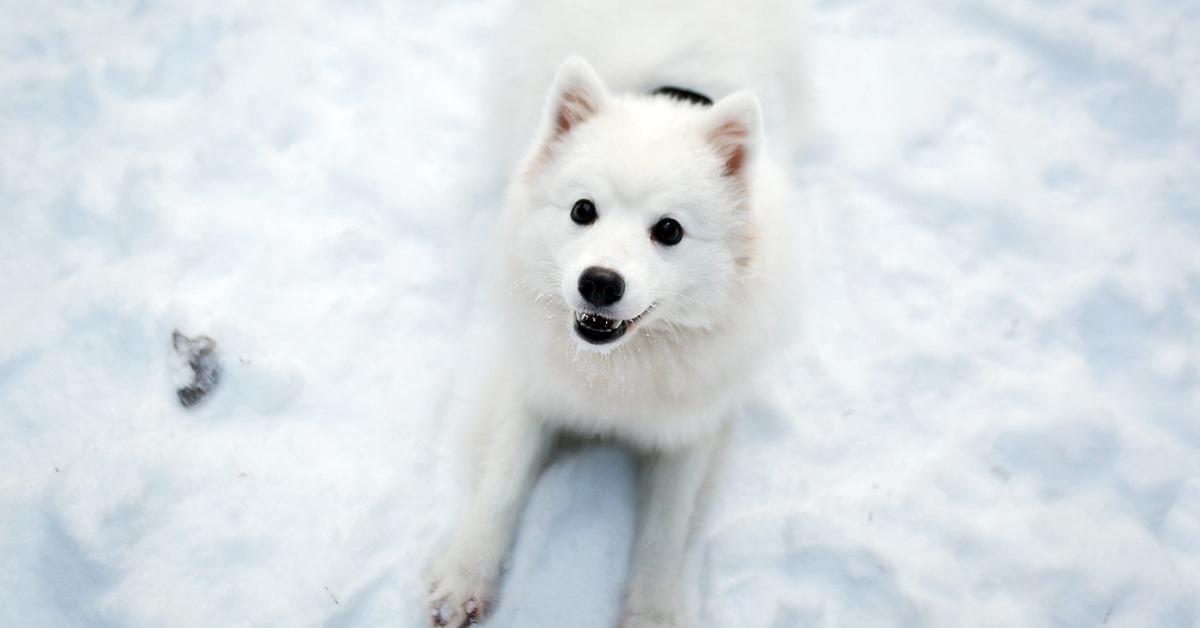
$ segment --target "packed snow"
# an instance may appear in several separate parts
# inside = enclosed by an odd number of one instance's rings
[[[151,3],[6,3],[0,34],[0,448],[0,626],[423,626],[429,619],[419,573],[459,510],[467,488],[459,436],[498,327],[479,286],[500,192],[488,183],[485,75],[497,5],[479,2],[357,2]],[[1200,6],[1193,2],[815,0],[802,20],[813,132],[795,164],[804,314],[748,404],[694,546],[695,609],[702,627],[911,626],[1200,626]],[[566,453],[548,470],[532,496],[490,626],[615,626],[632,527],[632,467],[623,450],[602,445]],[[221,376],[202,401],[182,407],[173,332],[215,339]]]

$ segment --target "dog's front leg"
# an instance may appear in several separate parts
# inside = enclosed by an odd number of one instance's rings
[[[686,448],[646,453],[639,459],[637,520],[631,566],[621,624],[622,628],[677,628],[689,625],[684,606],[683,573],[687,547],[698,499],[706,483],[719,439],[717,434]]]
[[[521,512],[544,461],[550,442],[549,430],[529,415],[513,391],[503,390],[493,397],[491,415],[486,418],[482,459],[467,508],[446,551],[434,560],[425,575],[430,591],[430,614],[433,625],[454,627],[477,623],[486,615],[493,601],[497,580],[514,535]]]

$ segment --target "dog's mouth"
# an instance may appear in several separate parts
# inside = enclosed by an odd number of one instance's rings
[[[578,336],[591,344],[602,345],[613,342],[620,338],[644,316],[650,308],[632,319],[625,320],[613,319],[591,312],[575,311],[575,330]]]

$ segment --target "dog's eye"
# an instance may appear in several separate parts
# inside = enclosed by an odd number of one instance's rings
[[[671,218],[664,218],[655,224],[651,231],[651,237],[656,241],[667,246],[672,246],[679,243],[683,236],[683,229],[679,222]]]
[[[576,223],[580,225],[588,225],[594,222],[597,217],[595,206],[590,200],[584,199],[580,199],[574,205],[571,212],[571,219]]]

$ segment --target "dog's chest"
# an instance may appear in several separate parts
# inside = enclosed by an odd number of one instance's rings
[[[660,444],[690,441],[712,430],[727,416],[732,391],[720,382],[700,377],[677,362],[656,368],[630,361],[624,364],[618,356],[604,356],[612,359],[600,365],[588,365],[577,362],[560,364],[532,377],[527,388],[530,404],[541,419],[552,426],[582,435],[612,437],[637,443]]]

